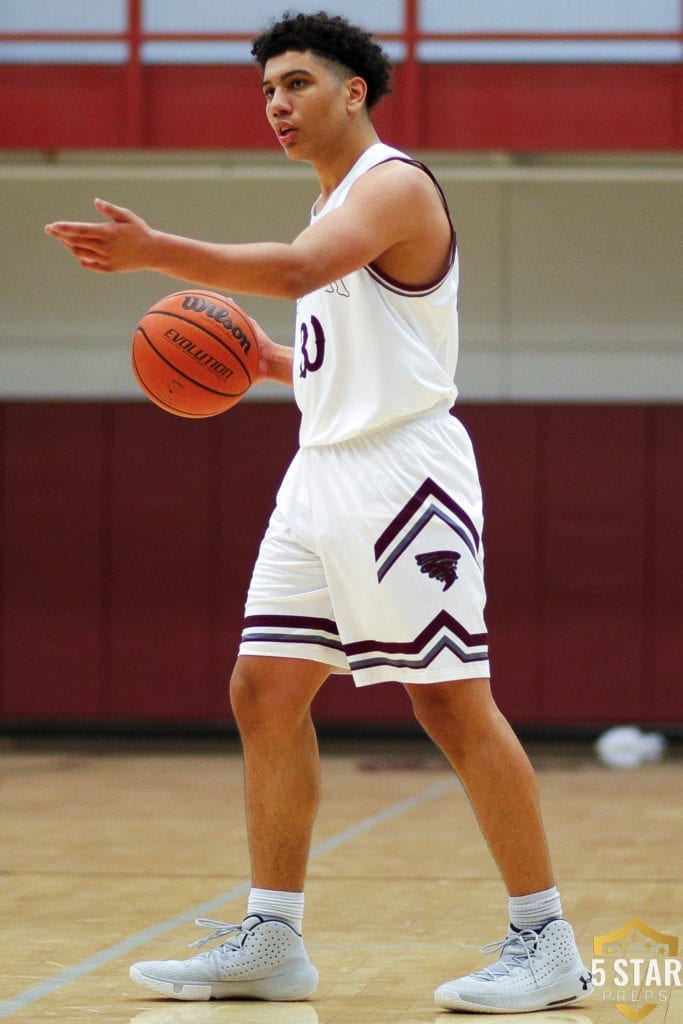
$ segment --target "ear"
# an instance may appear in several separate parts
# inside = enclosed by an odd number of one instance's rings
[[[349,109],[360,109],[365,103],[367,95],[367,85],[364,79],[358,76],[346,80],[347,102]]]

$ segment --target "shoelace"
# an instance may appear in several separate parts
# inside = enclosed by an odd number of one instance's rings
[[[232,924],[212,919],[198,918],[195,922],[198,926],[215,929],[210,936],[195,941],[189,945],[200,948],[215,939],[227,937],[232,934],[240,935],[244,930],[241,924]],[[234,942],[226,941],[223,945],[228,945],[232,948],[237,949],[242,945],[241,941]]]
[[[474,974],[487,981],[495,980],[497,976],[511,973],[516,967],[527,966],[535,982],[538,984],[534,968],[533,957],[537,950],[539,934],[531,929],[524,929],[517,933],[508,934],[505,939],[485,945],[481,948],[481,952],[487,954],[500,952],[500,958],[494,963]]]

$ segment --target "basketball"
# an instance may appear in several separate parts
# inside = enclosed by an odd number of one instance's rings
[[[169,413],[187,418],[206,418],[225,412],[238,402],[249,389],[258,365],[258,347],[254,326],[247,314],[231,299],[217,293],[200,289],[189,289],[168,295],[157,302],[144,314],[135,331],[132,349],[132,368],[140,388],[151,401]]]

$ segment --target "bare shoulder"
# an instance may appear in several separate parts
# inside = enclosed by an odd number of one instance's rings
[[[406,201],[430,204],[436,202],[438,208],[442,206],[434,180],[424,167],[407,159],[391,158],[382,163],[375,165],[360,178],[354,187],[371,194],[384,195]]]
[[[373,262],[376,267],[396,280],[409,285],[417,285],[436,280],[448,268],[452,253],[452,229],[447,210],[433,178],[419,165],[398,159],[392,159],[372,168],[353,185],[354,190],[359,186],[358,199],[368,209],[372,206],[374,217],[395,224],[396,240]]]

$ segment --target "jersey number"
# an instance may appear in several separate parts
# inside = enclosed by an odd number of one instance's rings
[[[312,316],[310,321],[314,337],[311,337],[308,326],[305,322],[300,325],[301,337],[301,350],[302,358],[300,366],[300,377],[305,378],[309,372],[317,372],[323,364],[325,352],[325,336],[323,328],[316,316]],[[309,344],[314,348],[314,352],[309,351]]]

